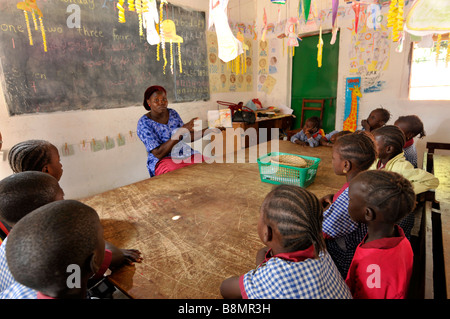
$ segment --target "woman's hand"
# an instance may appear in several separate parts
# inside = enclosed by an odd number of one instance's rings
[[[189,130],[189,132],[193,132],[194,130],[193,131],[194,125],[196,123],[194,123],[197,119],[198,121],[198,117],[192,119],[191,120],[182,126],[184,128]]]

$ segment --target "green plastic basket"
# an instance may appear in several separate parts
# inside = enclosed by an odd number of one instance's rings
[[[274,184],[284,184],[295,185],[306,188],[314,182],[320,160],[320,158],[311,157],[294,154],[275,152],[271,152],[257,159],[261,181],[264,182]],[[304,168],[280,164],[271,162],[272,157],[278,156],[281,155],[297,156],[307,161],[307,166]]]

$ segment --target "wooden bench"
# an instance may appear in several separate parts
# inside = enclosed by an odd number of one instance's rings
[[[450,156],[437,155],[436,150],[441,149],[450,150],[450,144],[427,142],[427,151],[424,156],[423,168],[440,179],[440,186],[434,191],[430,191],[423,194],[419,200],[416,210],[419,220],[416,236],[412,237],[412,244],[414,252],[414,265],[410,288],[409,298],[440,299],[446,299],[450,292],[450,236],[448,236],[450,224],[450,190],[448,181],[449,177],[446,173],[450,164]]]

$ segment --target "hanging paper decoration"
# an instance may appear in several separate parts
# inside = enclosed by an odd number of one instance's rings
[[[330,43],[332,46],[335,42],[337,37],[337,32],[339,28],[338,28],[336,20],[338,11],[339,4],[339,0],[333,0],[332,5],[332,36],[331,38]]]
[[[403,18],[404,0],[392,0],[390,6],[388,14],[387,23],[387,27],[392,27],[392,41],[396,42],[398,41],[400,36],[399,34],[403,29],[403,24],[404,20]]]
[[[39,9],[36,3],[36,0],[25,0],[25,1],[17,3],[17,7],[19,10],[23,10],[26,24],[28,33],[29,41],[30,45],[33,46],[33,41],[29,18],[27,12],[31,12],[34,24],[35,30],[39,30],[38,29],[36,18],[36,13],[39,17],[40,29],[42,36],[44,51],[47,52],[47,46],[45,30],[42,17],[43,17],[42,11]]]
[[[370,4],[367,9],[367,11],[371,13],[371,19],[367,19],[367,24],[370,28],[371,25],[375,31],[376,30],[380,28],[380,20],[379,18],[381,14],[381,6],[378,4]]]
[[[160,61],[160,57],[159,52],[161,47],[163,54],[164,63],[163,68],[163,72],[165,75],[165,69],[167,65],[167,61],[165,43],[165,37],[164,30],[162,27],[162,23],[164,20],[163,12],[164,4],[168,4],[166,0],[161,0],[160,5],[160,23],[159,27],[160,33],[160,44],[158,44],[157,49],[157,61]]]
[[[305,22],[307,22],[309,16],[311,4],[311,0],[300,0],[303,1],[304,14],[305,18]]]
[[[261,37],[261,41],[265,41],[265,39],[267,32],[267,19],[266,10],[264,7],[263,22],[264,23],[263,32]]]
[[[352,4],[352,8],[355,13],[355,33],[359,32],[358,31],[359,18],[360,12],[360,3],[358,2],[353,2]]]
[[[344,117],[343,130],[348,130],[352,132],[356,130],[357,126],[357,122],[359,106],[359,101],[362,97],[361,90],[361,77],[351,77],[346,79],[345,107],[344,113]]]
[[[126,21],[125,17],[124,0],[119,0],[117,4],[118,12],[118,19],[119,23],[125,23]]]
[[[445,33],[450,32],[450,21],[449,17],[450,13],[450,1],[446,0],[416,0],[406,17],[405,28],[408,32],[418,35],[423,35],[433,33]]]
[[[436,42],[436,56],[435,60],[436,62],[436,66],[438,66],[440,52],[442,36],[441,34],[438,34]]]
[[[147,0],[146,7],[147,5],[147,10],[143,12],[143,24],[147,31],[146,35],[147,41],[150,45],[156,45],[160,43],[160,38],[157,30],[156,29],[156,25],[160,23],[157,7],[156,0]]]
[[[181,74],[182,72],[181,57],[181,43],[183,43],[183,38],[180,36],[176,34],[176,28],[175,24],[172,20],[168,19],[162,21],[161,26],[162,33],[164,34],[164,41],[169,43],[170,45],[170,65],[171,73],[173,74],[174,59],[173,50],[173,43],[177,43],[178,45],[178,56],[180,72]],[[164,66],[164,74],[165,72],[165,67],[166,63]]]
[[[224,62],[228,62],[233,60],[239,55],[243,53],[242,43],[234,36],[231,30],[226,13],[228,2],[228,0],[210,0],[209,15],[209,25],[211,28],[213,24],[216,30],[218,45],[218,57]]]
[[[142,36],[143,36],[143,19],[142,15],[144,8],[144,2],[146,2],[146,0],[142,1],[143,0],[135,0],[135,10],[138,15],[138,19],[139,35]]]
[[[318,50],[317,56],[318,66],[320,69],[322,65],[323,43],[322,34],[322,26],[320,26],[319,33],[319,41],[317,46]]]
[[[287,20],[285,28],[285,34],[288,38],[288,40],[287,45],[291,47],[296,47],[299,45],[298,40],[296,27],[298,27],[299,22],[297,17],[292,17]]]
[[[286,0],[271,0],[272,3],[277,4],[285,4],[286,2]]]
[[[134,2],[134,0],[128,0],[128,7],[129,11],[135,11]]]
[[[144,35],[143,29],[146,28],[147,30],[147,39],[150,44],[156,44],[158,40],[155,40],[155,37],[157,37],[157,33],[154,27],[155,21],[157,24],[159,20],[157,16],[156,4],[156,0],[128,0],[127,3],[128,7],[128,11],[135,12],[138,16],[138,21],[139,35],[142,36]],[[126,23],[124,0],[118,0],[116,7],[117,7],[118,11],[118,19],[119,23]]]
[[[332,25],[334,28],[335,24],[338,11],[339,4],[339,0],[333,0],[332,3]]]
[[[231,69],[232,72],[236,74],[242,74],[247,72],[247,66],[246,59],[247,57],[246,52],[250,49],[247,44],[245,44],[244,36],[242,32],[239,31],[236,36],[236,37],[242,44],[243,49],[243,53],[239,55],[234,59],[233,60],[228,62],[227,65],[227,70]]]

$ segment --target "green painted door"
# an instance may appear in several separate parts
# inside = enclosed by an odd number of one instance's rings
[[[299,42],[299,46],[295,48],[292,71],[292,87],[291,106],[294,111],[293,113],[296,117],[293,125],[293,129],[300,128],[301,111],[303,99],[325,99],[324,111],[322,121],[322,127],[327,134],[335,129],[337,85],[338,77],[339,47],[339,32],[338,32],[335,44],[331,45],[330,42],[332,33],[322,34],[324,44],[323,49],[322,67],[318,68],[317,55],[318,49],[317,47],[319,35],[315,36],[305,37]],[[321,112],[317,111],[307,110],[304,115],[305,119],[312,116],[319,116]],[[309,106],[318,106],[314,104]]]

